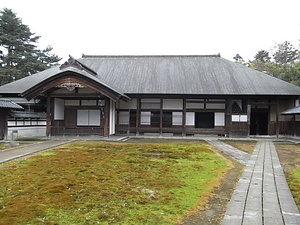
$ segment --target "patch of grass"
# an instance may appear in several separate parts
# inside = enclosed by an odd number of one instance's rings
[[[0,143],[0,152],[1,150],[5,150],[5,149],[9,148],[9,146],[2,143]]]
[[[26,163],[22,161],[8,164],[2,164],[0,169],[0,224],[135,224],[174,224],[182,218],[206,203],[214,188],[219,185],[219,180],[230,167],[229,163],[221,156],[211,151],[210,146],[202,143],[168,143],[160,144],[84,142],[79,142],[67,145],[61,148],[31,157]]]
[[[223,142],[228,144],[238,149],[247,153],[252,154],[255,148],[257,142],[256,141],[248,140],[250,141],[244,140],[246,141],[242,140],[244,141],[237,140],[239,141],[235,140],[222,140]]]
[[[290,175],[289,173],[288,179],[289,185],[293,194],[295,201],[298,207],[299,210],[300,208],[300,168],[299,168],[292,171]]]
[[[299,210],[300,208],[300,145],[292,144],[276,144],[276,147],[280,161],[285,173],[287,180],[288,184],[290,188],[296,203],[298,207]]]
[[[5,150],[11,148],[17,147],[23,144],[21,142],[21,144],[18,142],[3,142],[5,143],[0,143],[0,151],[3,150]]]

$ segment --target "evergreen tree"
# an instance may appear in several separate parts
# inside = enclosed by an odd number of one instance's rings
[[[298,57],[298,51],[290,42],[286,41],[284,42],[277,45],[279,46],[276,46],[276,51],[273,56],[274,58],[275,63],[280,64],[278,65],[294,64]]]
[[[250,62],[248,66],[254,69],[261,71],[270,75],[281,79],[294,84],[300,86],[300,71],[299,50],[294,47],[290,42],[286,41],[279,44],[270,52],[275,52],[270,56],[269,52],[265,50],[258,51],[254,57],[254,60]]]
[[[254,59],[263,63],[270,62],[271,57],[269,56],[269,52],[265,50],[261,50],[257,52],[254,58],[256,58]]]
[[[46,69],[56,64],[61,58],[51,53],[52,47],[48,47],[43,50],[39,50],[36,45],[40,37],[31,32],[29,27],[23,24],[21,19],[17,17],[17,15],[9,9],[5,8],[0,12],[0,83],[1,85]]]
[[[244,65],[245,63],[245,62],[242,56],[238,54],[236,54],[233,58],[237,64],[238,63]]]

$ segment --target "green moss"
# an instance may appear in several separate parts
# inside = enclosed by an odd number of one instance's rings
[[[299,209],[300,203],[300,168],[297,169],[294,169],[288,176],[288,181],[289,185],[294,197],[294,199]]]
[[[7,149],[8,147],[9,146],[2,144],[4,143],[0,143],[0,151],[3,150]]]
[[[17,164],[0,171],[0,188],[0,224],[10,223],[11,224],[110,224],[173,224],[200,205],[205,203],[213,188],[218,185],[218,181],[228,166],[225,159],[211,151],[209,146],[202,143],[159,143],[155,144],[84,142],[68,144],[68,152],[60,148],[33,157],[25,163],[21,161]],[[23,165],[21,170],[19,164]]]

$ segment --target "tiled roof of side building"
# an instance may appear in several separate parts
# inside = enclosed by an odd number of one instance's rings
[[[16,103],[8,99],[0,99],[0,108],[4,108],[15,109],[23,109],[23,107],[22,107]]]

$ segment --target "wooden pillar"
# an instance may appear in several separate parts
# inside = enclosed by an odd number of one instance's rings
[[[164,99],[160,98],[160,127],[159,125],[160,129],[159,131],[160,135],[162,135],[163,131],[162,133],[163,129],[163,100]]]
[[[232,99],[228,99],[226,105],[226,113],[225,126],[226,134],[229,138],[231,136],[232,128],[231,124],[232,124],[232,106],[233,102]]]
[[[48,95],[47,100],[47,110],[46,115],[47,113],[46,122],[46,136],[48,136],[48,138],[51,134],[51,108],[54,108],[52,107],[51,106],[51,99]]]
[[[293,136],[297,136],[297,132],[296,127],[297,129],[296,122],[296,116],[294,113],[293,118],[293,122],[291,128],[292,126]]]
[[[279,128],[280,130],[279,121],[279,101],[277,98],[276,103],[276,126],[275,124],[276,128],[276,136],[278,139],[279,135],[279,130],[280,132]]]
[[[139,133],[140,122],[141,112],[141,98],[139,97],[137,98],[137,102],[136,117],[136,134],[138,137]]]
[[[117,106],[115,112],[116,112],[115,115],[116,124],[115,133],[119,133],[120,132],[119,129],[119,109],[117,109]]]
[[[186,98],[183,98],[183,106],[182,121],[182,128],[183,130],[182,135],[185,136],[186,136]]]
[[[109,137],[109,116],[110,112],[109,114],[110,110],[109,112],[110,108],[110,99],[106,98],[105,97],[104,113],[104,127],[103,125],[104,133],[104,137]]]
[[[247,104],[247,127],[248,131],[247,136],[250,136],[250,130],[251,122],[250,124],[251,120],[251,105],[249,104]]]

